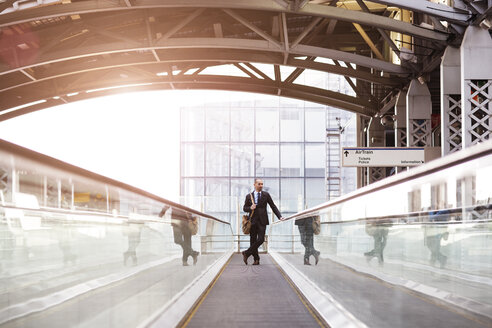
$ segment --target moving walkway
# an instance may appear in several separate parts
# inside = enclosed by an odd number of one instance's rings
[[[281,326],[292,327],[492,327],[492,222],[491,217],[492,143],[485,143],[413,169],[272,224],[269,231],[268,255],[263,253],[260,266],[245,266],[235,248],[234,236],[229,223],[138,189],[17,146],[0,141],[0,265],[0,327],[76,327],[172,327],[176,326],[205,327]],[[320,234],[313,234],[313,247],[321,253],[319,263],[304,264],[304,247],[296,224],[307,219],[320,222]],[[190,244],[184,246],[184,229],[189,229]]]

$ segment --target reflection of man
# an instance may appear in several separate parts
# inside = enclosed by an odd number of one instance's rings
[[[129,258],[131,258],[134,266],[137,265],[137,260],[136,249],[140,243],[141,237],[142,224],[134,223],[129,223],[129,225],[124,228],[124,233],[128,238],[128,247],[127,251],[123,253],[123,258],[125,267]]]
[[[373,257],[377,257],[380,265],[384,262],[383,252],[387,242],[388,231],[389,223],[382,222],[378,221],[374,222],[369,222],[369,220],[366,224],[366,233],[374,238],[374,246],[373,250],[364,253],[364,254],[369,262]]]
[[[449,234],[447,231],[447,226],[444,224],[440,224],[436,222],[444,222],[448,221],[449,217],[449,210],[441,210],[439,211],[434,211],[429,213],[429,218],[430,224],[426,225],[424,229],[426,246],[427,246],[431,253],[430,264],[434,265],[436,261],[439,262],[441,269],[445,266],[448,257],[441,253],[441,239],[447,240]]]
[[[243,208],[244,211],[250,213],[251,226],[250,235],[250,246],[247,250],[242,252],[243,256],[243,261],[247,264],[247,260],[249,256],[253,255],[254,261],[253,265],[259,265],[260,258],[258,254],[258,247],[264,242],[266,227],[269,223],[267,209],[267,203],[280,220],[284,220],[268,192],[262,191],[263,187],[263,181],[260,179],[255,179],[254,185],[255,189],[254,191],[246,196],[245,202]]]
[[[313,217],[309,217],[307,218],[299,219],[294,222],[298,227],[301,239],[301,242],[305,249],[304,260],[304,265],[311,265],[309,261],[310,256],[313,255],[315,259],[315,264],[318,264],[320,252],[314,248],[314,236],[313,221]]]
[[[174,239],[174,243],[180,245],[183,251],[182,260],[183,266],[188,266],[188,258],[190,255],[193,259],[193,265],[196,265],[199,252],[193,250],[191,243],[191,237],[192,233],[190,229],[189,224],[192,220],[191,214],[181,210],[175,208],[171,208],[166,205],[158,216],[162,217],[167,210],[171,210],[171,223],[173,230]]]

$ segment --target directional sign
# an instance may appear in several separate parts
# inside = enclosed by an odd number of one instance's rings
[[[416,166],[425,163],[425,148],[410,148],[380,147],[376,148],[344,147],[342,150],[342,166],[349,167],[393,167],[400,166],[404,167],[409,166]]]

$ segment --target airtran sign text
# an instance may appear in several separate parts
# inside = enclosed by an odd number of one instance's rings
[[[420,165],[425,163],[425,153],[424,148],[410,148],[380,147],[376,148],[344,147],[342,150],[342,166],[349,167],[380,167],[413,166]]]

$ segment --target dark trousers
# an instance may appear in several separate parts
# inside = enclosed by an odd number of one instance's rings
[[[173,226],[174,242],[174,243],[179,245],[183,248],[183,252],[182,261],[187,261],[188,256],[193,256],[194,252],[191,245],[191,233],[188,229],[181,227],[177,226]]]
[[[264,241],[265,239],[266,226],[261,224],[260,222],[254,222],[256,223],[252,223],[250,233],[250,246],[246,252],[245,252],[247,256],[253,255],[254,260],[259,260],[258,249]]]
[[[308,260],[311,255],[315,255],[317,251],[315,250],[314,245],[314,233],[313,229],[312,224],[306,224],[304,225],[298,225],[302,245],[305,247],[305,251],[304,258]]]

